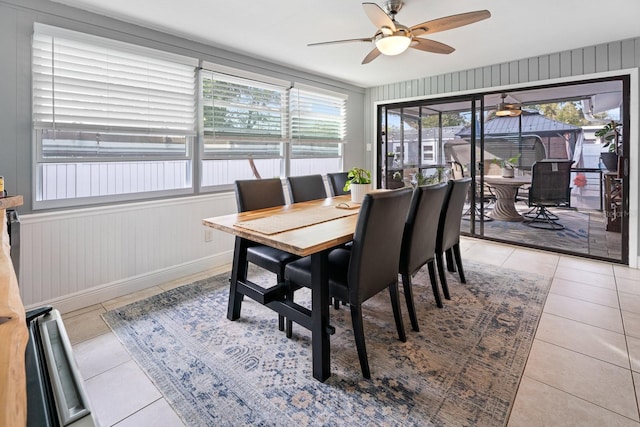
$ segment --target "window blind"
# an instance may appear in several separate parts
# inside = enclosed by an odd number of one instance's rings
[[[196,60],[151,49],[36,23],[32,45],[33,106],[34,127],[41,129],[57,129],[92,130],[104,132],[150,133],[155,134],[196,135]]]
[[[291,119],[291,134],[292,142],[313,143],[344,143],[346,135],[346,96],[339,94],[334,95],[320,90],[297,86],[291,89],[290,99],[291,105],[290,109]]]
[[[210,71],[202,69],[201,73],[203,116],[203,126],[205,137],[213,138],[213,143],[266,142],[283,142],[287,139],[288,107],[288,88],[272,84]]]

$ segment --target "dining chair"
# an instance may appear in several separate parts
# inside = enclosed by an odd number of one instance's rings
[[[271,179],[245,180],[235,180],[235,190],[238,212],[242,212],[285,205],[284,192],[280,178]],[[238,238],[234,252],[234,258],[241,257],[246,260],[244,268],[244,277],[239,277],[240,280],[246,280],[246,263],[251,263],[276,274],[278,284],[284,283],[284,270],[287,263],[299,259],[299,257],[284,251],[244,239]],[[285,317],[279,314],[279,329],[284,330]],[[261,288],[266,292],[267,288]]]
[[[327,197],[326,189],[322,175],[319,174],[315,175],[309,175],[303,176],[287,177],[287,183],[289,190],[290,199],[292,203],[304,202],[305,201],[321,199]]]
[[[435,270],[435,252],[439,217],[447,192],[448,185],[445,183],[426,186],[419,186],[414,190],[404,228],[400,257],[399,271],[402,279],[407,307],[413,330],[419,332],[419,327],[413,298],[412,283],[412,278],[426,263],[428,270],[431,284],[436,304],[439,308],[443,307],[437,282]]]
[[[370,372],[365,343],[362,310],[362,303],[385,289],[389,289],[398,336],[401,341],[407,341],[401,314],[398,285],[399,262],[403,231],[413,191],[407,188],[392,191],[370,193],[366,195],[361,206],[355,230],[352,248],[348,249],[342,247],[331,250],[328,254],[328,276],[330,296],[349,303],[357,350],[363,376],[370,379]],[[285,279],[289,285],[311,287],[311,260],[309,256],[290,263],[285,268]]]
[[[348,172],[339,172],[335,173],[328,173],[327,178],[331,192],[332,197],[349,194],[349,191],[344,191],[343,189],[346,182],[348,178]]]
[[[446,252],[447,262],[447,269],[452,272],[456,271],[453,262],[454,257],[461,283],[466,283],[460,252],[459,242],[460,240],[460,225],[466,196],[471,184],[471,178],[464,178],[462,179],[452,180],[448,181],[448,186],[447,193],[440,214],[435,252],[440,281],[445,299],[450,299],[449,291],[444,268],[443,256]]]

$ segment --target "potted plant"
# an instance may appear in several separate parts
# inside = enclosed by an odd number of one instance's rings
[[[516,155],[510,158],[505,160],[501,159],[494,159],[494,162],[498,163],[502,170],[502,177],[507,178],[514,178],[514,169],[517,165],[517,163],[521,155],[522,154],[518,153]]]
[[[595,136],[601,138],[604,142],[603,148],[608,148],[607,152],[601,152],[600,157],[607,170],[614,172],[618,170],[619,140],[619,131],[618,129],[621,124],[613,121],[613,120],[594,133]]]
[[[348,171],[347,181],[345,183],[343,190],[346,191],[351,191],[351,200],[355,203],[362,203],[365,194],[372,190],[371,177],[371,172],[361,168],[354,167]]]

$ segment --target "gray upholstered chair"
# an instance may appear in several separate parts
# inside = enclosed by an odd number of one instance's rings
[[[533,208],[523,216],[525,217],[524,223],[530,227],[553,230],[561,230],[565,227],[558,222],[558,216],[548,210],[548,207],[570,206],[571,198],[570,192],[571,192],[570,184],[571,168],[574,162],[571,160],[560,160],[548,159],[540,161],[534,163],[532,169],[532,181],[528,193],[528,205]]]
[[[348,172],[340,172],[336,173],[328,173],[327,178],[331,192],[331,196],[336,196],[349,194],[349,192],[343,190],[345,184],[348,176]]]
[[[412,198],[404,229],[401,251],[399,269],[402,279],[407,306],[413,330],[419,331],[412,290],[412,276],[426,264],[428,268],[430,280],[437,307],[443,307],[438,287],[435,270],[435,252],[439,217],[447,191],[447,184],[441,183],[428,186],[420,186],[415,189]]]
[[[352,249],[339,248],[332,250],[328,255],[328,277],[331,296],[349,303],[355,339],[363,376],[370,379],[370,372],[365,343],[362,312],[362,303],[385,289],[389,289],[398,336],[401,341],[406,341],[406,335],[402,321],[398,287],[399,262],[403,231],[412,195],[412,189],[399,190],[367,194],[363,200],[354,234]],[[288,264],[285,269],[285,277],[288,284],[309,287],[311,283],[311,261],[309,256]]]
[[[235,190],[238,212],[242,212],[272,207],[281,206],[285,204],[284,192],[280,178],[247,180],[239,180],[235,182]],[[246,258],[246,263],[251,263],[276,274],[278,283],[284,283],[284,269],[286,264],[300,258],[297,256],[269,246],[263,245],[243,239],[237,238],[234,256]],[[279,329],[284,331],[284,317],[279,314]],[[246,274],[242,277],[238,280],[246,280]],[[243,250],[246,253],[238,253]],[[244,270],[246,273],[246,265]]]
[[[327,197],[326,190],[322,176],[318,174],[319,175],[312,175],[289,177],[287,179],[287,185],[288,185],[291,202],[294,203],[325,198]]]
[[[454,257],[461,283],[466,283],[460,252],[459,242],[460,240],[460,225],[465,201],[471,182],[471,177],[449,181],[447,194],[441,210],[438,228],[438,234],[436,242],[436,261],[439,273],[439,277],[445,298],[450,300],[450,296],[444,268],[443,256],[446,252],[447,262],[447,269],[452,272],[457,271],[453,264]]]

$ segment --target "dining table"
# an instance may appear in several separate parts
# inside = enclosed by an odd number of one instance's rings
[[[516,222],[524,219],[522,215],[516,209],[515,204],[516,190],[523,185],[531,184],[531,176],[525,176],[505,177],[494,175],[484,175],[484,182],[490,186],[495,193],[496,200],[492,210],[487,215],[495,220]]]
[[[352,240],[357,220],[360,205],[352,202],[349,195],[328,198],[202,219],[203,225],[236,236],[227,311],[227,318],[232,321],[239,319],[242,300],[245,295],[253,299],[311,331],[312,351],[312,370],[314,379],[324,382],[330,375],[330,336],[335,331],[329,320],[330,297],[328,284],[327,255],[330,250]],[[311,256],[311,309],[304,307],[285,297],[287,291],[285,282],[278,284],[267,291],[247,279],[246,247],[253,242],[266,245],[303,257]]]

